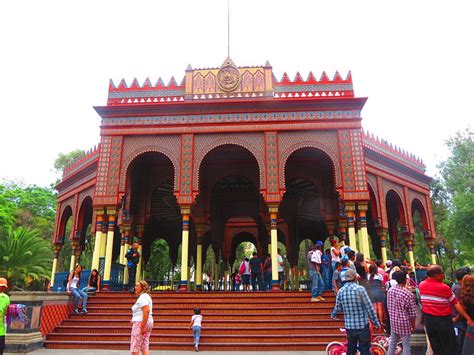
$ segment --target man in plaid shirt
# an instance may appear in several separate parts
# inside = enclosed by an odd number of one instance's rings
[[[389,350],[388,353],[390,355],[395,354],[396,345],[400,339],[402,339],[403,347],[403,355],[410,355],[410,342],[411,334],[415,329],[415,322],[417,310],[414,294],[406,288],[407,280],[407,275],[402,271],[395,271],[392,275],[392,279],[398,283],[387,291],[387,305],[390,318],[391,329]]]
[[[360,286],[356,283],[357,273],[351,269],[345,273],[345,284],[339,291],[336,298],[336,303],[330,317],[336,319],[337,312],[343,312],[344,314],[346,333],[348,341],[348,355],[356,354],[358,343],[359,349],[361,355],[370,355],[370,335],[369,318],[374,324],[376,328],[380,328],[380,324],[368,295],[364,287]]]

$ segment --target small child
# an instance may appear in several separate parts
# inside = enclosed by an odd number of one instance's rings
[[[234,291],[238,291],[240,290],[241,278],[238,270],[235,270],[234,281]]]
[[[194,314],[191,319],[191,322],[189,328],[193,330],[194,343],[195,351],[198,352],[199,343],[201,332],[201,325],[202,319],[201,310],[199,307],[195,307],[197,308],[194,308]]]

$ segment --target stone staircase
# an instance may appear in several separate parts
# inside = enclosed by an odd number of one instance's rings
[[[339,330],[344,323],[330,319],[329,315],[334,304],[334,296],[330,293],[325,293],[326,301],[318,302],[310,302],[309,292],[257,292],[253,293],[233,292],[212,292],[196,293],[158,292],[152,294],[154,304],[153,308],[154,328],[150,341],[151,350],[193,350],[192,332],[188,329],[193,308],[197,306],[201,307],[203,318],[203,328],[199,350],[220,351],[323,350],[330,341],[337,340],[343,341],[344,337]],[[98,294],[89,298],[88,315],[73,314],[52,332],[46,336],[45,347],[53,349],[129,349],[131,309],[136,297],[128,293],[112,292]]]

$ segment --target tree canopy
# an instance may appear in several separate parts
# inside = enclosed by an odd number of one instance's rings
[[[474,264],[474,251],[472,247],[474,240],[474,151],[473,131],[469,128],[462,132],[458,132],[446,142],[451,154],[447,159],[439,164],[441,178],[432,184],[432,197],[437,233],[438,256],[443,264],[452,270],[462,265],[469,264]]]

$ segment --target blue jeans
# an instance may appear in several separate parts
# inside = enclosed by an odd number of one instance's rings
[[[332,289],[331,280],[332,279],[330,269],[328,265],[325,265],[321,268],[323,269],[324,281],[324,287],[326,290],[330,290]]]
[[[74,308],[77,309],[78,308],[79,300],[82,299],[82,308],[86,310],[87,304],[88,295],[83,291],[76,288],[71,288],[71,294],[73,298],[73,300]]]
[[[257,291],[257,284],[259,289],[261,291],[264,291],[262,279],[262,274],[260,273],[252,273],[251,276],[251,282],[253,290],[253,291]]]
[[[348,342],[348,350],[347,355],[355,355],[357,351],[358,347],[357,345],[359,344],[360,355],[370,355],[370,336],[369,323],[364,328],[360,329],[346,329],[346,333]]]
[[[264,290],[271,290],[272,288],[272,272],[265,271],[264,276]]]
[[[199,345],[199,343],[201,332],[201,327],[199,326],[194,326],[192,327],[193,333],[194,343],[195,345]]]
[[[410,343],[411,335],[400,335],[396,333],[392,330],[390,336],[390,340],[388,352],[387,354],[390,355],[394,355],[395,353],[397,343],[402,339],[403,353],[403,355],[409,355],[411,354],[410,349]]]
[[[81,290],[84,292],[96,292],[97,290],[97,288],[95,287],[85,287]]]
[[[320,273],[319,272],[315,270],[310,270],[310,275],[312,279],[311,292],[312,298],[314,298],[319,296],[323,293],[324,287],[324,283]]]

